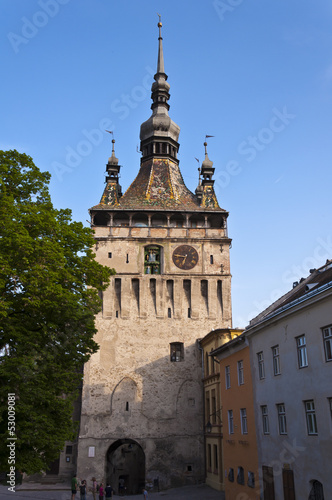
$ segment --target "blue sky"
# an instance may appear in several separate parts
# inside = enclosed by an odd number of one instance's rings
[[[111,153],[110,137],[104,130],[114,130],[117,156],[121,165],[121,183],[124,192],[138,172],[140,156],[137,152],[140,124],[150,116],[150,89],[157,62],[158,12],[162,14],[165,68],[171,88],[170,116],[180,127],[180,167],[187,187],[194,191],[198,182],[196,157],[203,161],[205,134],[213,135],[208,144],[208,151],[215,168],[215,187],[221,207],[229,211],[229,236],[233,239],[231,253],[233,323],[235,327],[244,327],[251,318],[292,287],[292,283],[332,258],[331,197],[332,133],[332,5],[329,0],[168,0],[121,0],[2,0],[1,33],[2,55],[0,149],[14,149],[30,154],[41,170],[49,170],[52,175],[50,190],[56,208],[71,208],[74,219],[86,223],[89,208],[99,202],[104,186],[105,164]]]

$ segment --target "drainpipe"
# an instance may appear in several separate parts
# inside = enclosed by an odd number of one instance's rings
[[[201,347],[198,338],[196,341],[198,349],[201,351],[202,365],[202,373],[203,393],[203,425],[204,445],[204,469],[205,483],[206,481],[206,476],[207,478],[206,469],[206,445],[205,424],[205,396],[204,377],[205,370],[204,369],[204,351],[202,347]]]

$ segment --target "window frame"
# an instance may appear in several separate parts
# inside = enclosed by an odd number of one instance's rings
[[[318,435],[318,431],[316,415],[315,408],[314,400],[308,400],[304,402],[306,419],[307,429],[308,436]]]
[[[234,433],[234,419],[233,410],[229,410],[227,411],[228,419],[228,431],[229,435],[233,435]]]
[[[285,405],[284,403],[280,403],[275,406],[277,406],[278,420],[278,425],[279,435],[287,435],[287,423]]]
[[[238,384],[239,386],[244,385],[244,371],[243,360],[239,360],[237,363],[238,382]]]
[[[264,358],[263,351],[261,351],[257,353],[258,367],[259,379],[261,380],[265,379],[265,371]]]
[[[322,331],[324,348],[325,361],[328,362],[332,361],[332,325],[329,325],[321,329],[323,330]],[[326,332],[328,334],[325,336]]]
[[[173,362],[183,362],[184,360],[184,343],[182,342],[174,342],[170,343],[170,361]]]
[[[306,342],[305,334],[302,335],[297,337],[296,338],[297,352],[298,360],[298,364],[299,370],[308,366],[308,360]],[[302,344],[301,341],[304,340]]]
[[[241,431],[242,435],[246,435],[248,434],[248,430],[247,413],[246,408],[241,408],[240,411],[241,427]]]
[[[230,365],[226,365],[228,366],[225,366],[225,382],[226,390],[230,389],[231,385]]]
[[[263,433],[264,435],[268,435],[270,434],[269,423],[268,406],[266,405],[261,405],[262,424]]]
[[[278,344],[276,345],[271,347],[272,351],[273,361],[273,372],[274,376],[277,376],[281,374],[280,357],[280,353],[279,346]]]

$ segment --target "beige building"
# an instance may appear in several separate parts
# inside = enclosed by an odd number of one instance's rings
[[[96,320],[98,331],[95,339],[101,347],[85,366],[82,399],[81,422],[79,435],[77,473],[82,478],[96,476],[98,480],[109,480],[116,491],[120,482],[124,482],[128,494],[139,493],[144,484],[160,489],[205,481],[204,456],[202,363],[198,340],[204,333],[219,328],[231,328],[231,281],[229,257],[230,240],[227,233],[227,212],[218,205],[213,186],[213,165],[208,156],[205,142],[205,159],[200,167],[199,184],[194,194],[185,185],[179,168],[178,151],[179,127],[169,117],[169,85],[164,67],[161,27],[159,22],[159,44],[157,70],[152,87],[152,116],[140,126],[141,165],[136,178],[122,196],[119,181],[120,167],[114,149],[107,165],[106,186],[100,202],[90,210],[96,241],[96,260],[117,270],[103,296],[103,308]]]

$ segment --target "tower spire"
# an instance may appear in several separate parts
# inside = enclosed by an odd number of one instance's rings
[[[152,113],[151,117],[141,125],[140,136],[141,142],[140,149],[142,153],[141,163],[148,159],[155,157],[160,158],[169,158],[178,163],[177,154],[179,147],[178,140],[180,129],[178,125],[171,120],[168,113],[170,107],[168,103],[170,96],[169,92],[170,86],[168,82],[164,67],[164,58],[161,31],[162,26],[160,13],[158,25],[159,32],[158,43],[158,56],[157,69],[151,89],[152,106],[151,104]]]

